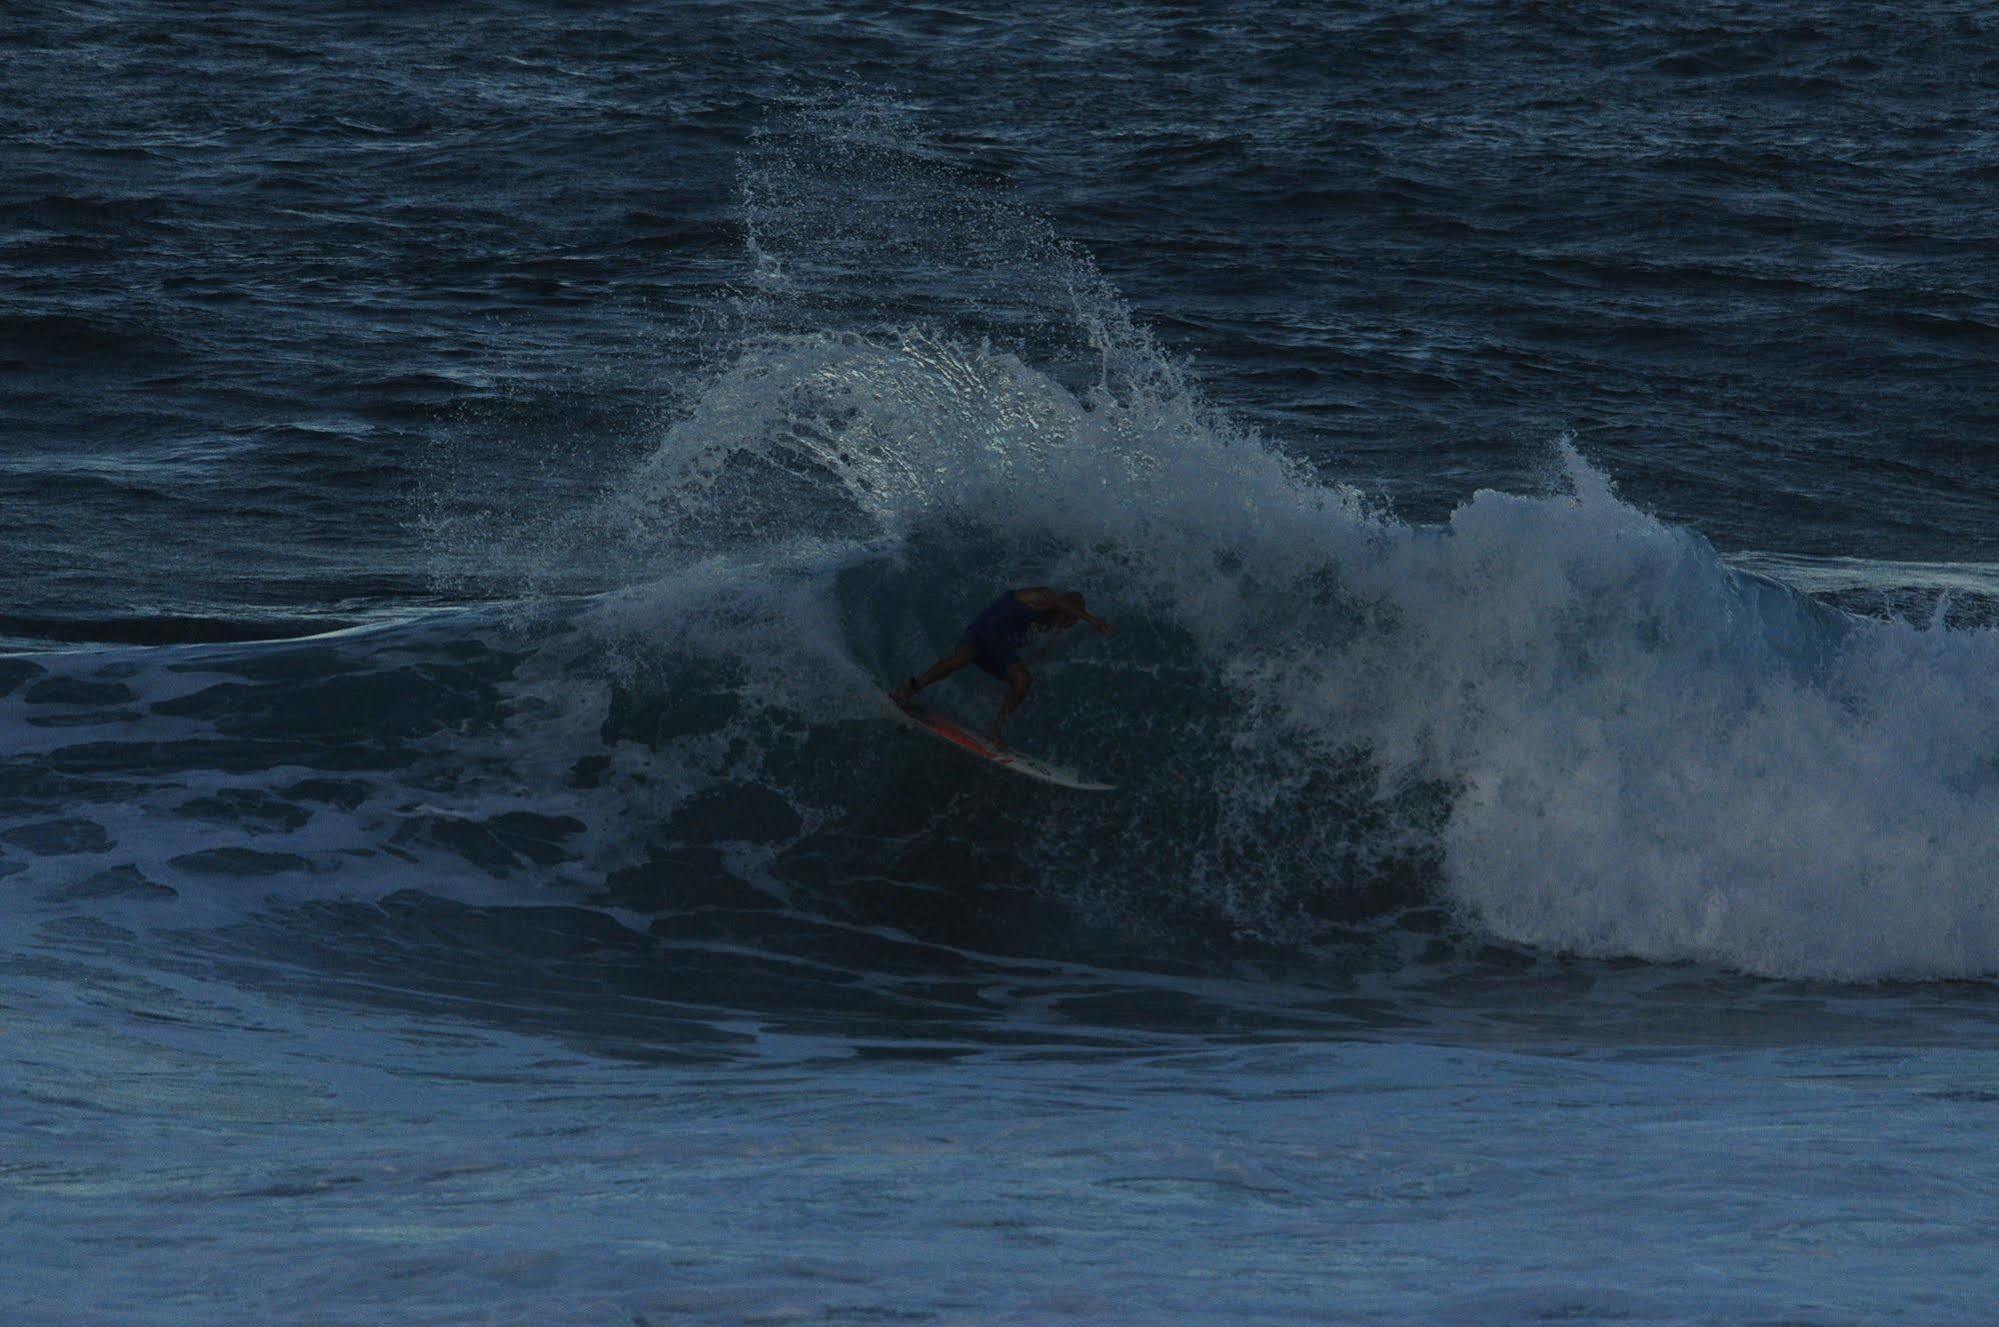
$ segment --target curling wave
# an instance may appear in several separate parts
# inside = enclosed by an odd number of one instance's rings
[[[1412,525],[1205,404],[1084,258],[1034,219],[896,156],[894,135],[864,116],[831,153],[776,135],[753,155],[745,184],[758,277],[744,332],[641,464],[610,479],[599,498],[517,529],[440,524],[434,534],[515,569],[524,601],[293,641],[111,648],[0,659],[0,718],[9,739],[0,864],[61,902],[375,894],[409,886],[468,898],[568,900],[653,916],[709,909],[781,947],[777,918],[808,916],[921,931],[940,896],[989,901],[996,890],[1051,903],[1078,933],[1323,952],[1442,904],[1466,931],[1552,951],[1715,963],[1758,973],[1853,980],[1999,973],[1992,865],[1999,855],[1999,638],[1991,630],[1860,618],[1726,563],[1700,535],[1637,511],[1568,441],[1556,442],[1545,492],[1477,492],[1439,526]],[[934,657],[999,586],[1039,582],[1084,586],[1121,633],[1063,646],[1014,730],[1019,742],[1120,784],[1116,797],[1079,798],[979,770],[880,721],[877,688]],[[926,262],[992,264],[977,288],[1014,293],[1032,316],[994,306],[972,330],[840,315],[805,275],[883,269],[887,235],[898,281],[920,286]],[[856,221],[859,196],[928,199],[882,227]],[[1005,947],[1062,948],[1042,910]],[[993,701],[969,675],[938,694],[974,714]]]

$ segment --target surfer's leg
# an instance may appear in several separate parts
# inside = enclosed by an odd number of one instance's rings
[[[940,659],[921,675],[912,679],[913,685],[906,684],[893,693],[897,699],[906,700],[919,691],[948,676],[971,663],[976,658],[976,648],[970,641],[961,643],[952,653]]]
[[[1004,749],[1003,729],[1006,722],[1027,696],[1033,685],[1032,675],[1024,665],[1016,662],[1008,670],[1006,676],[1008,687],[992,729],[992,736],[995,746]]]

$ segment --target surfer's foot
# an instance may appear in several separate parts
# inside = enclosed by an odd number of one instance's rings
[[[999,728],[994,728],[990,734],[990,743],[995,750],[1003,752],[1009,750]]]
[[[915,694],[920,688],[914,676],[905,679],[904,684],[892,690],[889,694],[895,701],[905,703],[912,699]]]

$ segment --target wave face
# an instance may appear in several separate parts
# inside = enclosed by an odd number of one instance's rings
[[[463,900],[580,902],[792,948],[800,915],[1031,952],[1274,949],[1343,962],[1434,928],[1440,906],[1464,935],[1583,955],[1713,963],[1763,974],[1850,980],[1976,976],[1999,971],[1989,863],[1999,848],[1999,638],[1984,628],[1859,619],[1725,563],[1702,537],[1636,510],[1568,440],[1554,440],[1541,492],[1479,492],[1438,525],[1411,524],[1204,402],[1083,255],[998,190],[911,153],[893,115],[846,105],[769,126],[742,176],[757,280],[738,303],[731,343],[650,452],[580,505],[434,526],[438,563],[505,568],[524,595],[517,610],[451,610],[301,642],[213,642],[13,658],[0,682],[12,751],[5,864],[64,901],[182,898],[177,921],[251,897],[376,895],[408,883]],[[1114,797],[1075,797],[991,774],[881,722],[876,689],[933,659],[998,588],[1028,582],[1084,587],[1120,633],[1060,644],[1014,730],[1018,742],[1120,784]],[[977,318],[923,317],[923,288],[987,290]],[[939,701],[979,721],[997,690],[972,672],[940,687]],[[850,298],[872,278],[908,297]]]

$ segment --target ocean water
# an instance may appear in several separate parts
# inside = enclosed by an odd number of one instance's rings
[[[1999,1309],[1999,520],[1999,12],[1978,3],[928,5],[729,3],[246,6],[225,1],[27,0],[0,13],[0,1315],[7,1324],[1352,1323],[1989,1324]],[[1000,587],[1079,586],[1119,631],[1051,647],[1013,740],[1120,786],[1096,797],[1006,777],[886,722],[876,689],[932,660]],[[982,722],[998,688],[966,673],[934,695]]]

